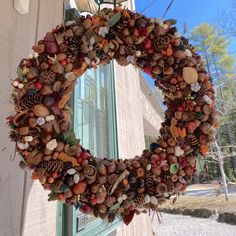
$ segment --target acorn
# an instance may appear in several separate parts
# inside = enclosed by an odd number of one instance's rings
[[[98,205],[97,207],[100,213],[106,213],[107,211],[107,206],[104,204],[100,204],[102,205]]]
[[[97,202],[97,204],[101,204],[105,202],[107,194],[106,191],[102,191],[104,192],[98,193],[96,194]]]
[[[116,181],[118,177],[116,174],[113,174],[108,176],[108,180],[109,184],[113,185]]]
[[[106,169],[105,165],[101,163],[99,163],[98,166],[97,170],[100,175],[106,175],[107,172]]]
[[[109,163],[107,167],[107,172],[110,174],[115,172],[116,170],[116,165],[113,163]]]
[[[23,126],[25,127],[20,127],[19,130],[20,135],[25,136],[23,135],[28,135],[29,133],[29,127],[27,126]]]
[[[178,162],[178,158],[176,156],[172,155],[168,155],[167,158],[168,162],[171,164],[177,163]]]
[[[136,169],[140,167],[141,165],[138,161],[134,160],[131,162],[132,167]]]

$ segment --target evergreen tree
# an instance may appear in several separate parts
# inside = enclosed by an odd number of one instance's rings
[[[220,30],[213,26],[209,24],[204,23],[194,28],[191,33],[190,39],[197,50],[205,61],[207,71],[212,78],[215,85],[216,91],[216,107],[220,114],[220,124],[221,126],[218,132],[217,140],[218,144],[222,150],[222,153],[229,152],[233,153],[233,146],[236,145],[236,124],[235,120],[236,116],[236,105],[235,98],[236,92],[235,65],[234,67],[235,60],[233,56],[228,53],[228,47],[230,42],[227,37],[220,34]],[[225,159],[225,170],[227,177],[233,180],[236,176],[236,157]],[[214,172],[212,168],[216,169],[216,166],[212,164],[209,165],[212,165],[210,169]],[[227,150],[223,150],[225,146],[231,146]]]

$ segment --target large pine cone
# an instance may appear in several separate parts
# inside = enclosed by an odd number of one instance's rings
[[[51,160],[47,161],[43,161],[39,163],[38,167],[41,168],[45,169],[45,172],[50,173],[55,172],[59,173],[63,171],[64,163],[63,161],[57,160]]]
[[[155,195],[156,189],[154,180],[151,174],[147,174],[144,179],[145,179],[146,189],[147,189],[147,193],[152,196],[153,195]]]
[[[38,104],[40,104],[41,100],[40,95],[35,93],[36,94],[30,94],[26,95],[21,99],[20,103],[20,107],[24,110],[30,109],[34,106]]]
[[[136,206],[139,206],[144,204],[144,195],[142,194],[138,194],[134,199],[134,204],[135,202]]]

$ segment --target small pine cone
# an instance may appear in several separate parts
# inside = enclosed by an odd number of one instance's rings
[[[154,49],[157,53],[158,52],[162,50],[167,48],[170,42],[170,40],[169,36],[160,36],[155,39],[154,40]]]
[[[44,161],[40,162],[39,166],[37,167],[45,169],[45,172],[50,173],[55,172],[59,173],[62,172],[64,166],[64,162],[59,160],[51,160],[47,161]]]
[[[126,50],[129,56],[130,54],[132,56],[133,54],[134,56],[137,50],[135,45],[127,45]]]
[[[35,93],[36,94],[30,94],[26,95],[21,99],[20,103],[20,107],[27,110],[27,109],[31,109],[34,106],[38,104],[40,104],[41,100],[41,98],[39,94]]]
[[[134,199],[134,204],[135,202],[136,206],[139,206],[144,204],[144,195],[142,194],[138,194]]]
[[[20,137],[20,134],[14,131],[10,131],[9,133],[9,137],[11,140],[16,142],[16,140],[17,142]]]
[[[171,193],[175,191],[175,187],[173,182],[169,181],[166,183],[167,189],[167,190],[170,194]]]
[[[186,143],[190,144],[192,147],[199,146],[200,145],[199,141],[195,135],[194,134],[190,134],[188,135],[187,135],[186,139]]]
[[[44,70],[46,71],[42,71],[39,77],[40,82],[42,82],[44,84],[49,84],[47,85],[54,83],[56,78],[56,74],[53,72],[49,70]]]
[[[64,165],[64,170],[66,171],[71,168],[72,168],[72,163],[70,162],[65,162]]]
[[[156,191],[155,182],[151,174],[146,174],[145,179],[144,177],[147,193],[150,195],[154,195]]]
[[[181,38],[181,42],[182,42],[184,46],[189,46],[189,40],[182,36]]]
[[[38,59],[40,64],[43,64],[41,63],[46,62],[47,64],[48,60],[48,55],[44,52],[40,54],[39,53]]]

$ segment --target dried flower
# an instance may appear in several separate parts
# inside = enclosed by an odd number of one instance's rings
[[[55,120],[55,116],[53,115],[48,115],[50,116],[46,116],[45,118],[47,122],[49,122]]]
[[[174,35],[175,38],[181,38],[181,33],[179,32],[175,32]]]
[[[188,57],[192,57],[192,52],[188,49],[185,50],[185,55]]]
[[[205,95],[204,94],[203,99],[207,104],[212,104],[212,100],[209,96]]]
[[[163,22],[162,18],[155,18],[155,22],[161,26],[163,26]]]
[[[25,136],[24,138],[26,142],[30,142],[33,141],[33,137],[31,136]]]
[[[110,30],[106,27],[100,27],[98,33],[100,35],[103,37],[107,36],[106,35],[109,31]]]
[[[175,149],[175,156],[177,156],[178,157],[183,155],[184,154],[184,150],[183,150],[178,146],[176,146]]]
[[[130,56],[130,55],[127,57],[127,61],[130,63],[134,64],[135,62],[135,57],[134,56]]]
[[[29,148],[29,143],[23,143],[17,142],[17,147],[22,150],[25,150]]]
[[[45,119],[43,117],[39,117],[37,120],[37,124],[41,126],[45,124]]]
[[[201,88],[200,84],[197,82],[195,82],[191,84],[191,90],[195,92],[198,92]]]
[[[57,146],[57,140],[55,139],[53,139],[46,144],[46,148],[50,150],[51,151],[53,151]]]
[[[23,83],[19,83],[18,86],[19,89],[23,89],[24,85]]]

